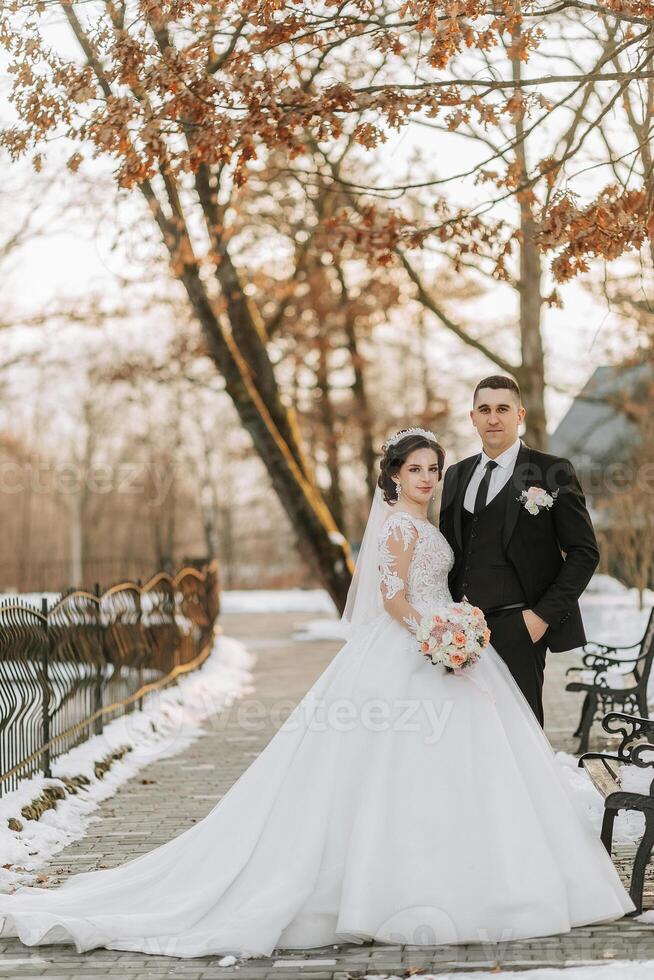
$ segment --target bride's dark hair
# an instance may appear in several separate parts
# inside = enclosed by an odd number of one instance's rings
[[[397,474],[409,455],[416,450],[424,448],[432,449],[436,453],[437,459],[439,482],[442,477],[445,456],[445,452],[438,442],[421,435],[412,434],[401,438],[392,445],[385,448],[383,456],[380,462],[380,474],[378,480],[378,486],[382,489],[385,502],[391,504],[395,503],[397,498],[396,482],[391,478]]]

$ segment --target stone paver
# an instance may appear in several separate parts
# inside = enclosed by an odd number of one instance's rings
[[[260,751],[339,648],[333,641],[293,642],[289,639],[293,627],[312,617],[301,614],[224,616],[224,632],[243,640],[258,657],[255,673],[255,694],[205,722],[205,735],[177,756],[152,763],[99,808],[86,836],[60,853],[45,870],[55,882],[77,871],[118,864],[153,848],[203,818]],[[393,946],[375,943],[280,953],[270,958],[249,960],[234,968],[218,967],[219,957],[185,959],[97,949],[79,956],[70,946],[23,947],[16,939],[0,940],[0,977],[46,977],[50,980],[82,980],[112,976],[134,980],[173,977],[183,980],[208,980],[229,976],[245,980],[288,980],[294,976],[319,980],[347,980],[365,973],[407,975],[409,971],[440,973],[468,969],[488,970],[588,964],[623,959],[654,959],[654,927],[626,919],[620,922],[575,929],[568,934],[529,941],[430,947]],[[573,752],[576,741],[570,737],[580,711],[578,696],[563,693],[564,674],[573,657],[549,654],[545,695],[547,730],[555,748]],[[619,848],[615,863],[626,876],[632,849]],[[654,902],[652,887],[647,892],[650,907]],[[291,961],[293,965],[276,965],[281,960]]]

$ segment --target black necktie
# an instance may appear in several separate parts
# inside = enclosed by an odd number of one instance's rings
[[[486,506],[488,490],[492,472],[499,464],[493,460],[489,460],[486,464],[484,475],[479,485],[474,504],[474,515],[476,515]]]

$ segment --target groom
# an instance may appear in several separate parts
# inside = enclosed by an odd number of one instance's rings
[[[582,645],[586,640],[578,602],[600,559],[594,531],[574,469],[570,461],[528,447],[518,438],[518,429],[525,416],[518,385],[509,377],[493,376],[481,380],[475,389],[470,417],[482,440],[482,452],[449,467],[444,476],[439,527],[454,551],[455,563],[449,577],[450,590],[456,602],[465,597],[484,611],[491,633],[491,643],[502,658],[543,726],[542,686],[547,648],[556,653]],[[527,501],[521,495],[530,488],[540,488],[531,490]]]

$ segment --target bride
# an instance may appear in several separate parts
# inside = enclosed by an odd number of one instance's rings
[[[96,947],[187,957],[231,953],[246,957],[268,955],[275,949],[311,948],[339,942],[378,942],[419,945],[517,940],[569,931],[572,927],[618,918],[635,909],[611,861],[557,766],[552,748],[501,657],[488,645],[477,664],[461,674],[447,673],[420,654],[413,632],[421,614],[451,600],[446,583],[453,558],[449,544],[427,518],[428,506],[442,473],[444,454],[433,433],[414,429],[397,433],[385,445],[380,477],[344,616],[349,638],[265,749],[203,821],[156,849],[115,868],[78,874],[53,891],[24,886],[0,899],[1,936],[18,935],[24,944],[74,943],[79,953]]]

